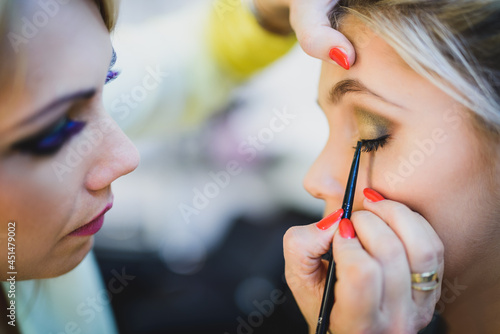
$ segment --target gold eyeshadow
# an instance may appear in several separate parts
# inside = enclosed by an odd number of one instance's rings
[[[391,127],[391,122],[385,118],[357,107],[354,111],[355,118],[358,125],[359,134],[361,139],[368,139],[366,140],[376,139],[389,134],[389,131]]]

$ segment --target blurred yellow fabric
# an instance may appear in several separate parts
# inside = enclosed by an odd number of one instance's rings
[[[249,9],[242,6],[240,0],[219,0],[191,3],[177,11],[149,18],[140,24],[119,24],[113,36],[113,44],[118,56],[116,68],[123,69],[120,79],[107,86],[104,95],[105,104],[111,115],[133,140],[148,137],[161,138],[188,129],[197,127],[218,111],[222,110],[227,104],[232,91],[252,75],[286,54],[296,43],[296,36],[283,36],[270,33],[261,27]],[[148,81],[156,78],[154,89],[147,89],[141,84],[144,80]]]
[[[217,0],[213,5],[213,10],[210,18],[209,35],[210,45],[215,58],[220,65],[239,79],[245,79],[255,72],[265,67],[288,52],[296,42],[296,38],[294,34],[287,36],[283,36],[271,33],[261,27],[251,11],[241,1],[229,0]]]

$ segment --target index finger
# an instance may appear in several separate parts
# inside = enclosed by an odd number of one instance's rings
[[[330,51],[334,48],[338,49],[347,56],[348,68],[354,64],[356,55],[354,48],[350,41],[340,32],[332,28],[328,16],[328,14],[338,1],[330,0],[295,0],[294,6],[291,6],[290,18],[291,24],[297,36],[299,43],[304,51],[311,56],[322,60],[332,64],[341,64],[330,59]]]
[[[411,269],[415,271],[427,271],[441,264],[443,260],[444,247],[438,235],[426,219],[416,212],[413,211],[404,204],[386,199],[378,202],[364,201],[364,207],[378,216],[387,223],[403,242],[407,250]],[[423,247],[428,244],[431,247]]]

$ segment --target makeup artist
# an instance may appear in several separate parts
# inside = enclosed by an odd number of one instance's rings
[[[329,332],[337,334],[373,333],[416,333],[422,329],[427,333],[500,333],[500,121],[500,2],[495,0],[450,1],[394,0],[389,1],[343,0],[329,14],[332,26],[345,34],[354,45],[358,61],[348,70],[323,63],[317,98],[330,127],[330,134],[325,147],[305,178],[305,188],[314,196],[325,201],[325,215],[334,213],[319,223],[291,228],[283,238],[287,281],[310,327],[310,333],[315,333],[324,289],[327,263],[322,257],[332,246],[336,270],[335,298],[329,321]],[[363,144],[352,218],[341,220],[341,207],[355,145],[359,140]]]
[[[0,114],[0,276],[3,290],[0,294],[0,332],[43,333],[55,332],[116,333],[109,304],[100,305],[89,321],[74,323],[75,313],[82,312],[81,303],[105,290],[93,258],[89,253],[93,244],[93,236],[102,226],[105,214],[112,206],[111,182],[133,171],[139,163],[139,156],[134,146],[102,106],[103,85],[116,78],[118,73],[112,68],[116,59],[111,45],[109,33],[115,25],[117,3],[111,0],[35,1],[0,0],[0,80],[2,84]],[[306,52],[334,63],[333,59],[346,68],[354,62],[354,49],[344,36],[328,27],[327,10],[332,7],[333,1],[315,0],[262,0],[254,2],[219,1],[212,6],[214,18],[205,30],[211,33],[212,48],[192,51],[212,61],[213,68],[221,70],[219,77],[230,76],[242,80],[287,52],[294,42],[291,32],[293,26]],[[96,132],[103,135],[99,145],[88,146]],[[118,282],[126,282],[130,278],[126,272],[116,273]],[[13,318],[7,318],[5,312],[13,300],[15,305],[9,313]],[[70,170],[62,180],[56,170],[66,171]],[[73,157],[71,165],[61,165],[69,157]],[[163,31],[165,35],[179,33],[175,31]],[[220,11],[228,15],[217,19]],[[7,324],[7,320],[15,322],[15,327]],[[329,56],[329,49],[337,47]],[[75,152],[85,152],[75,157]]]

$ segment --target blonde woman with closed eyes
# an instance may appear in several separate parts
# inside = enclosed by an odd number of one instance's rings
[[[330,136],[323,150],[305,178],[304,185],[312,195],[325,201],[325,215],[334,212],[336,219],[290,229],[284,239],[287,280],[310,327],[310,333],[315,333],[325,282],[326,263],[321,257],[333,245],[333,256],[336,266],[335,300],[329,319],[331,333],[416,333],[425,328],[425,333],[500,333],[500,251],[500,66],[500,2],[491,0],[429,0],[345,0],[328,13],[332,24],[352,41],[358,60],[348,71],[323,63],[318,93],[319,104],[325,113],[330,130]],[[352,220],[344,219],[338,214],[355,146],[360,139],[363,144]]]

